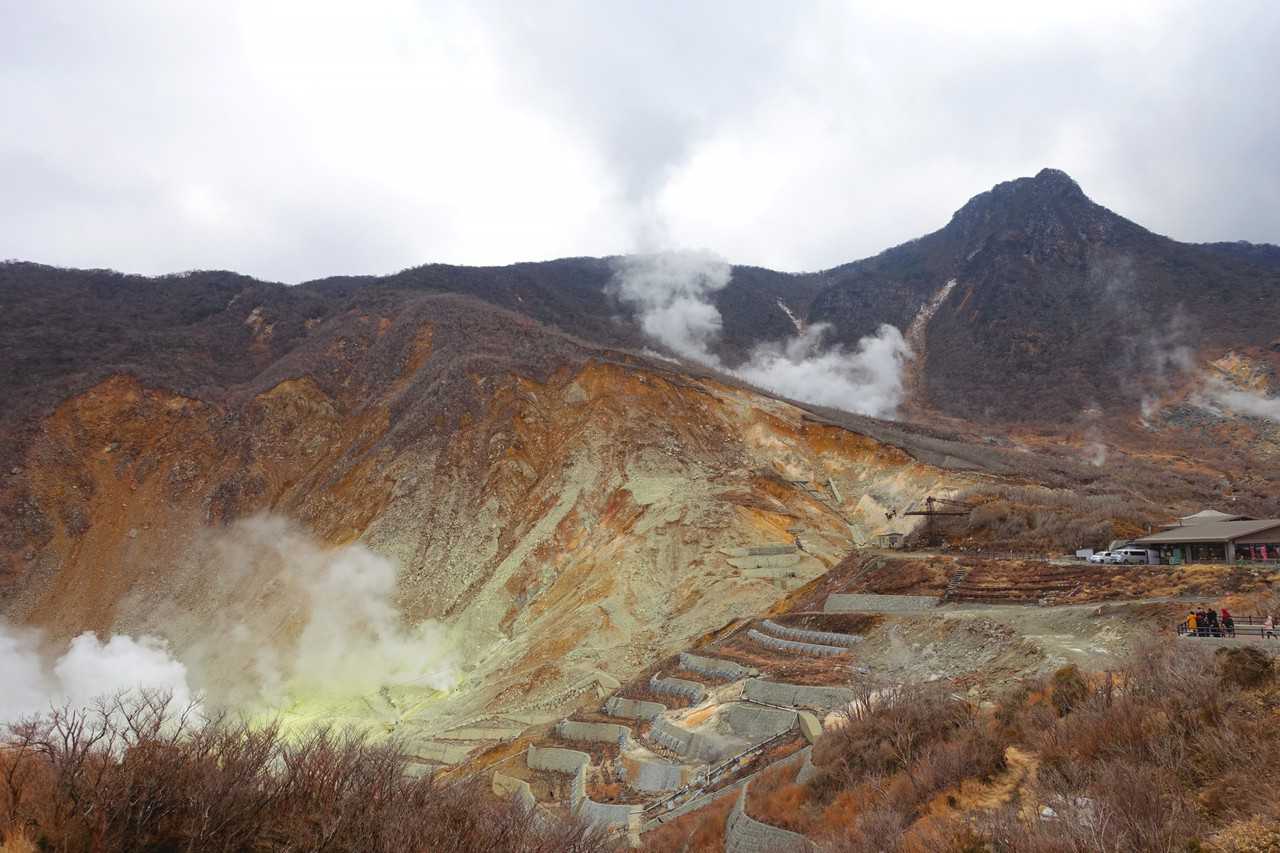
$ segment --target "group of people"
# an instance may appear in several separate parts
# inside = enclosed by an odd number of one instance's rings
[[[1225,607],[1219,613],[1212,608],[1202,608],[1189,611],[1185,619],[1185,632],[1188,636],[1205,637],[1235,637],[1236,633],[1234,619]],[[1261,624],[1261,638],[1266,639],[1277,639],[1275,624],[1276,620],[1272,614],[1267,614]],[[1249,624],[1255,624],[1250,617]]]
[[[1187,634],[1191,636],[1204,637],[1235,637],[1235,632],[1234,622],[1231,615],[1227,609],[1223,608],[1220,614],[1212,608],[1188,611],[1186,619]]]

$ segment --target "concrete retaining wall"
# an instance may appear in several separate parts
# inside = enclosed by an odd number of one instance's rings
[[[863,640],[862,636],[840,633],[808,630],[782,625],[769,620],[763,620],[761,624],[762,628],[769,633],[784,639],[822,645],[852,647]]]
[[[718,740],[703,733],[691,732],[663,719],[654,720],[648,736],[655,743],[683,757],[696,760],[713,761],[720,757],[724,745]]]
[[[936,597],[920,596],[859,594],[833,594],[828,597],[823,609],[827,612],[917,612],[929,610],[938,605],[940,599]]]
[[[578,813],[594,826],[622,830],[628,834],[638,836],[642,813],[642,806],[637,804],[620,804],[600,803],[585,798],[578,807]]]
[[[801,560],[801,555],[794,553],[787,554],[734,557],[727,558],[727,562],[736,568],[743,569],[784,569],[796,566]]]
[[[758,670],[738,664],[732,661],[696,655],[686,652],[682,652],[679,657],[679,665],[683,669],[713,678],[722,678],[731,681],[758,675]]]
[[[675,790],[687,783],[689,776],[688,769],[680,765],[632,759],[624,759],[623,764],[628,782],[633,789],[648,792],[658,792]]]
[[[563,773],[572,776],[572,785],[569,798],[569,805],[576,808],[586,797],[586,777],[591,758],[585,753],[579,751],[553,747],[545,748],[529,745],[526,755],[526,763],[531,769]]]
[[[655,674],[650,678],[649,685],[651,690],[656,693],[685,697],[695,703],[701,702],[705,698],[706,692],[704,685],[689,680],[672,677],[662,678]]]
[[[494,794],[502,798],[515,798],[524,808],[533,809],[536,805],[536,800],[529,785],[526,781],[511,777],[495,772],[492,778],[492,790]]]
[[[797,712],[740,703],[736,703],[729,706],[725,713],[725,718],[730,729],[735,733],[755,741],[766,740],[794,727],[797,721]]]
[[[853,692],[847,688],[820,686],[797,685],[753,679],[745,683],[744,695],[747,699],[769,704],[800,708],[805,707],[824,709],[830,709],[842,706],[853,700]]]
[[[652,720],[659,716],[667,709],[660,703],[636,700],[613,696],[605,704],[605,712],[611,716],[625,719]]]
[[[812,762],[812,758],[811,754],[806,754],[802,765],[795,778],[796,784],[807,784],[819,775],[817,767]]]
[[[775,545],[748,547],[726,548],[719,549],[720,553],[731,558],[754,556],[771,556],[793,554],[799,549],[794,545],[781,545]]]
[[[757,821],[746,814],[745,807],[748,785],[744,785],[740,790],[739,797],[727,819],[725,835],[725,853],[813,853],[816,849],[815,845],[802,835]]]
[[[686,755],[690,753],[695,734],[663,719],[657,719],[653,723],[649,733],[649,738],[659,745],[680,755]]]
[[[810,656],[825,657],[838,655],[846,653],[849,649],[842,647],[816,644],[783,639],[766,634],[755,629],[748,629],[747,634],[750,639],[759,644],[775,651],[792,654],[801,654]]]
[[[631,742],[631,731],[628,727],[616,724],[587,722],[568,720],[562,720],[556,727],[556,735],[564,740],[591,742],[615,743],[621,748],[628,748]]]

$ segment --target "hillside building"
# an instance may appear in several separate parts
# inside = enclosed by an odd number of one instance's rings
[[[1162,563],[1175,564],[1197,562],[1273,561],[1280,560],[1280,519],[1255,519],[1218,513],[1209,510],[1185,518],[1194,522],[1172,526],[1160,532],[1136,539],[1131,544],[1158,551]],[[1225,515],[1227,520],[1202,520]]]
[[[1248,515],[1224,513],[1213,509],[1205,509],[1191,515],[1182,517],[1177,521],[1170,524],[1161,525],[1166,528],[1184,527],[1219,522],[1242,521],[1257,520]]]

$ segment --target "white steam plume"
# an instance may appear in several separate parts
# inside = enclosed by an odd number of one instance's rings
[[[395,603],[397,566],[359,543],[330,549],[284,518],[260,515],[237,523],[219,534],[215,542],[214,574],[203,594],[214,612],[195,618],[194,638],[181,651],[197,680],[214,699],[237,705],[277,705],[292,699],[356,697],[387,687],[410,686],[447,690],[457,682],[458,663],[444,626],[432,621],[407,625]]]
[[[172,591],[183,604],[164,608],[150,602],[149,630],[171,635],[172,644],[155,636],[112,635],[105,643],[89,632],[74,638],[66,649],[47,653],[39,633],[0,624],[0,722],[39,713],[64,704],[83,706],[98,697],[136,689],[167,690],[178,708],[187,705],[197,688],[207,704],[256,711],[303,702],[323,717],[325,709],[391,687],[451,688],[458,680],[458,666],[453,646],[439,623],[406,624],[395,604],[397,566],[360,544],[328,549],[296,525],[279,517],[259,516],[213,534],[192,586]]]
[[[707,251],[674,251],[670,252],[625,257],[617,261],[611,291],[622,301],[638,311],[642,328],[647,335],[663,343],[678,354],[700,362],[719,366],[719,360],[709,350],[721,332],[722,320],[719,311],[710,301],[710,294],[727,286],[731,276],[731,266]]]
[[[1206,394],[1213,403],[1239,414],[1268,419],[1280,422],[1280,397],[1269,397],[1262,394],[1233,387],[1218,379],[1212,379],[1207,383]]]
[[[617,261],[609,292],[637,311],[643,332],[682,356],[731,373],[782,396],[877,417],[893,417],[904,396],[903,370],[912,353],[899,329],[884,323],[875,335],[862,338],[853,352],[839,346],[822,346],[830,326],[816,323],[781,343],[764,344],[755,349],[745,364],[728,369],[712,350],[722,331],[722,317],[710,297],[729,283],[732,267],[709,251],[680,251],[626,257]]]
[[[169,692],[176,708],[186,707],[192,698],[185,665],[172,656],[164,640],[149,636],[135,638],[114,634],[104,644],[92,633],[86,632],[73,639],[65,652],[51,662],[41,653],[41,634],[0,624],[0,723],[42,713],[64,705],[84,707],[97,698],[135,690],[154,690]]]
[[[747,381],[788,397],[874,416],[892,416],[903,399],[903,367],[911,354],[902,333],[892,325],[882,323],[876,335],[862,338],[853,353],[839,346],[823,349],[822,340],[829,328],[828,324],[815,324],[781,344],[765,344],[756,348],[747,364],[741,366],[734,372]]]

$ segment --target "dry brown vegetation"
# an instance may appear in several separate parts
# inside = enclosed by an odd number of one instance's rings
[[[714,801],[708,806],[681,816],[643,836],[645,849],[657,851],[681,851],[685,853],[721,853],[724,849],[724,836],[726,820],[739,794],[733,791]]]
[[[374,744],[360,736],[320,728],[286,739],[276,725],[257,728],[226,718],[202,719],[193,708],[176,709],[164,695],[151,694],[105,700],[88,709],[67,709],[9,726],[0,749],[0,850],[34,849],[64,853],[170,853],[202,851],[484,851],[511,850],[529,853],[592,852],[612,849],[612,843],[578,821],[552,819],[493,796],[479,780],[448,782],[405,775],[407,757],[393,744]]]
[[[949,539],[971,546],[976,545],[1021,551],[1073,550],[1085,547],[1103,548],[1112,539],[1141,534],[1167,519],[1168,511],[1164,506],[1118,494],[1088,494],[1076,489],[1053,489],[1036,486],[1015,486],[999,485],[974,490],[968,497],[978,503],[969,515],[950,531]]]
[[[1024,682],[989,711],[980,711],[936,684],[885,687],[866,682],[854,685],[859,696],[841,725],[827,732],[813,751],[819,775],[806,785],[795,784],[795,767],[777,768],[760,775],[749,788],[748,812],[758,819],[811,836],[833,851],[991,851],[995,853],[1081,853],[1085,851],[1274,850],[1280,837],[1280,802],[1270,781],[1280,763],[1280,688],[1275,661],[1255,647],[1208,650],[1183,643],[1142,648],[1119,671],[1091,676],[1069,666],[1047,677]],[[1007,755],[1023,757],[1020,768],[1006,767]]]

